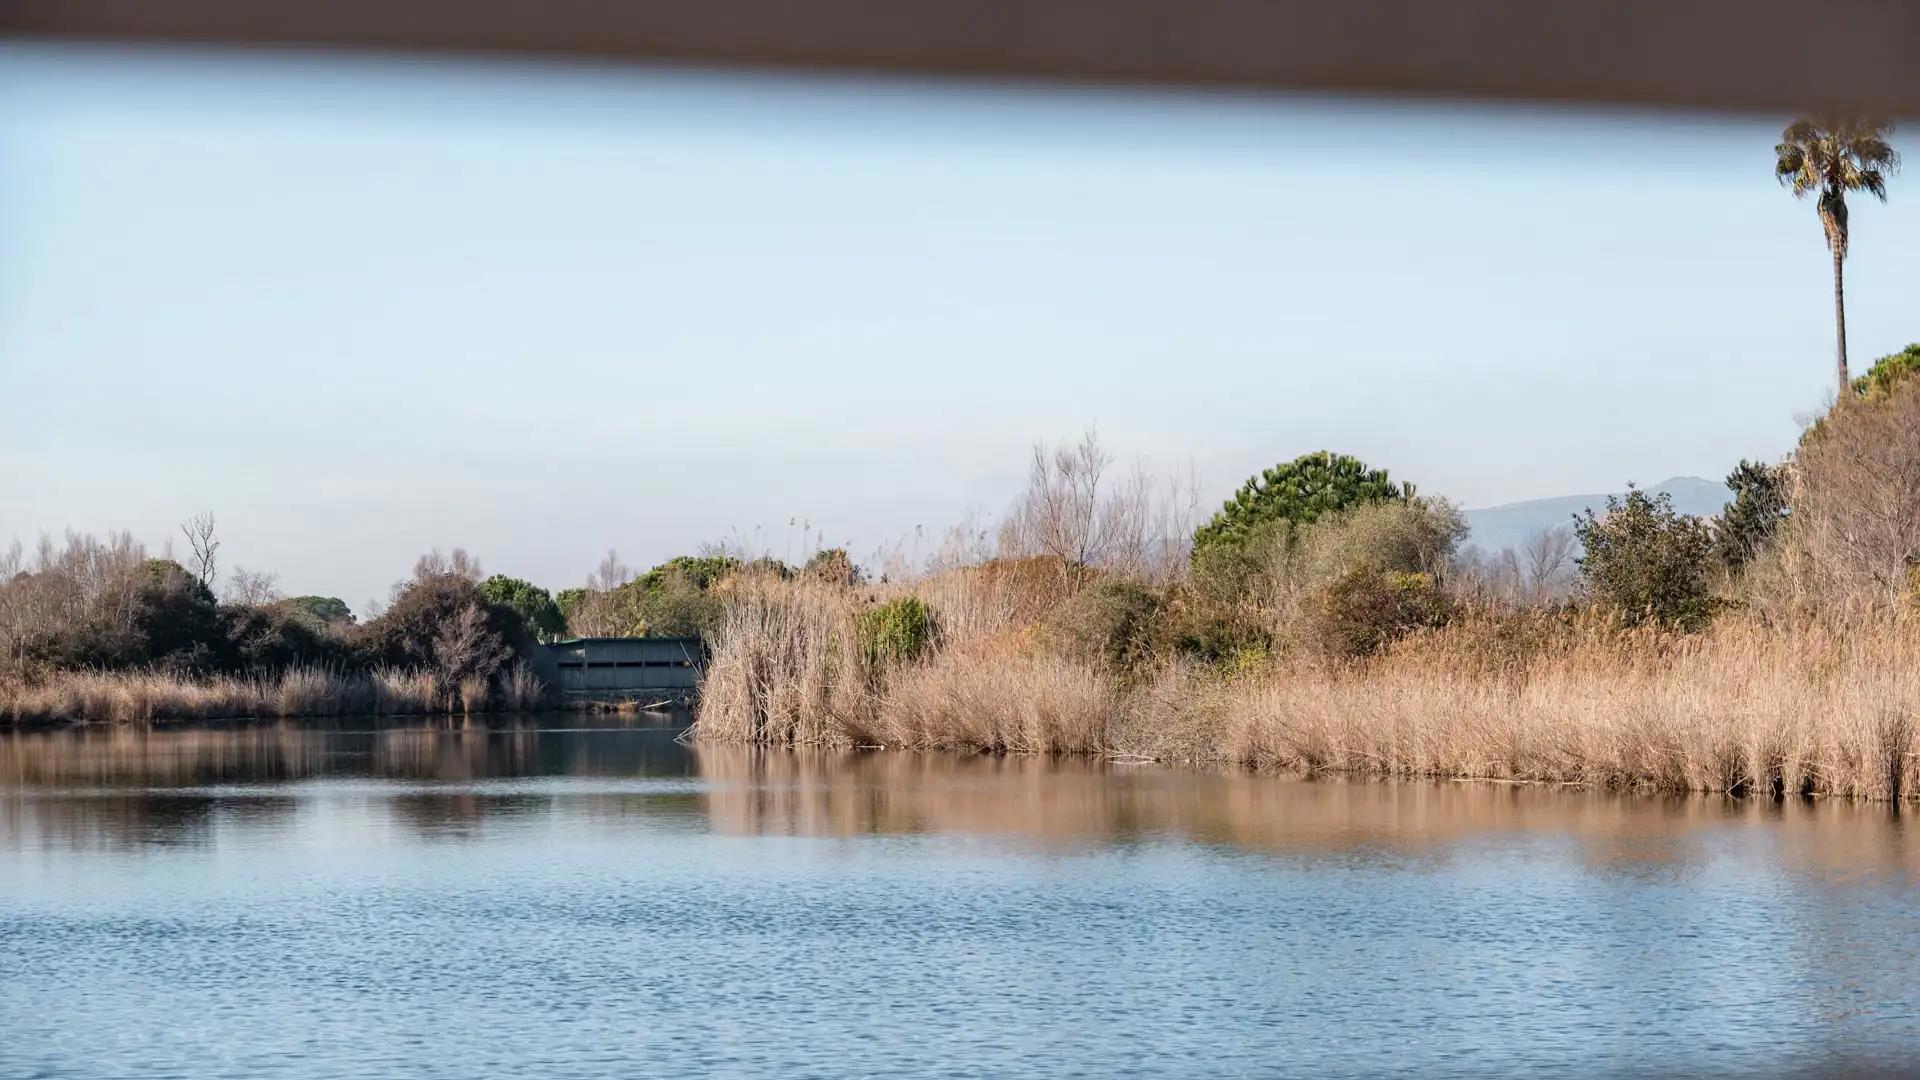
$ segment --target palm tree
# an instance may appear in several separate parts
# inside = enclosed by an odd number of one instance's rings
[[[1857,118],[1801,118],[1787,127],[1776,149],[1776,178],[1799,198],[1818,192],[1817,208],[1833,260],[1837,385],[1841,401],[1850,393],[1844,306],[1843,263],[1848,251],[1848,192],[1865,191],[1885,202],[1887,177],[1897,170],[1900,158],[1887,140],[1892,124]]]

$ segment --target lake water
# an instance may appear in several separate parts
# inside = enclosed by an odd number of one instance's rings
[[[1920,1042],[1920,839],[1885,807],[1644,798],[1480,785],[1308,781],[1086,761],[796,753],[681,746],[671,723],[573,716],[480,724],[387,721],[0,734],[0,1077],[460,1077],[1499,1074],[1813,1074],[1911,1070]]]

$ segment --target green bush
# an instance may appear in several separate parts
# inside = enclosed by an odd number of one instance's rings
[[[1442,626],[1452,617],[1452,605],[1431,574],[1389,569],[1376,564],[1366,564],[1346,570],[1317,592],[1308,624],[1315,644],[1328,655],[1350,659],[1367,656],[1414,630]]]
[[[1082,589],[1054,613],[1051,624],[1071,654],[1098,664],[1123,680],[1136,681],[1151,673],[1157,665],[1161,654],[1163,599],[1159,591],[1129,579],[1106,578]]]
[[[1407,501],[1413,497],[1412,486],[1392,483],[1385,470],[1372,469],[1351,456],[1319,451],[1275,466],[1248,480],[1214,517],[1195,531],[1193,547],[1197,551],[1221,545],[1239,545],[1253,539],[1260,528],[1282,521],[1298,526],[1310,524],[1320,517],[1372,501]]]
[[[870,665],[882,669],[910,662],[919,658],[931,647],[935,624],[931,610],[918,597],[904,596],[872,607],[859,614],[856,627],[861,648]]]
[[[1431,582],[1447,565],[1466,528],[1457,510],[1444,500],[1415,499],[1366,502],[1300,526],[1286,521],[1268,522],[1246,531],[1243,542],[1217,545],[1194,552],[1189,579],[1172,603],[1177,645],[1183,653],[1214,663],[1224,663],[1249,649],[1265,653],[1302,637],[1309,646],[1325,632],[1321,611],[1328,588],[1359,569],[1424,576]]]
[[[1624,498],[1609,496],[1604,516],[1588,511],[1574,525],[1585,552],[1578,561],[1589,600],[1618,614],[1631,625],[1651,623],[1689,630],[1705,626],[1715,610],[1711,572],[1715,552],[1712,528],[1698,518],[1674,511],[1670,495],[1651,496],[1632,488]]]

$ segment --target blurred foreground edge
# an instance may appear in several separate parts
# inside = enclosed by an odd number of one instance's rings
[[[325,0],[0,0],[0,34],[84,41],[346,47],[373,50],[695,62],[747,67],[1093,81],[1154,85],[1285,89],[1747,110],[1864,109],[1897,116],[1920,114],[1920,0],[1073,0],[697,0],[669,3],[610,0]]]

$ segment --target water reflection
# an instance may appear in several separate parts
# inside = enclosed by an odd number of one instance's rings
[[[1292,779],[1091,761],[810,752],[681,744],[676,720],[559,716],[465,724],[392,720],[0,733],[0,1075],[968,1075],[1519,1073],[1820,1073],[1901,1066],[1920,1043],[1920,908],[1913,904],[1917,853],[1906,822],[1876,806],[1634,798],[1570,789]]]
[[[852,837],[864,835],[975,834],[1011,837],[1056,849],[1166,839],[1257,852],[1356,857],[1443,858],[1459,846],[1502,835],[1571,839],[1569,855],[1594,870],[1620,875],[1704,872],[1719,860],[1751,857],[1809,868],[1836,882],[1897,874],[1920,878],[1920,851],[1905,822],[1881,806],[1833,802],[1788,804],[1697,796],[1653,798],[1579,790],[1480,784],[1315,780],[1162,768],[1095,760],[811,751],[686,744],[677,739],[685,717],[534,716],[477,722],[361,719],[321,723],[85,728],[0,734],[0,835],[13,847],[120,848],[209,842],[217,827],[269,829],[298,813],[304,803],[352,791],[380,802],[391,820],[433,838],[474,836],[484,824],[566,811],[602,824],[665,812],[692,826],[740,836]]]

